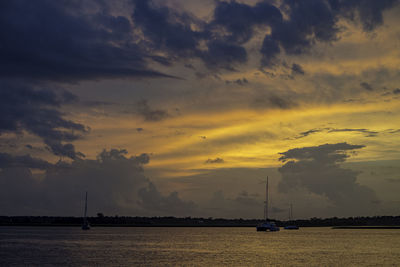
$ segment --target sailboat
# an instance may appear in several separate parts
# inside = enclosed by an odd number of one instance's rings
[[[300,228],[297,225],[291,224],[286,226],[285,225],[284,229],[289,230],[297,230]],[[293,221],[293,213],[292,208],[293,210],[292,204],[290,204],[289,217],[289,223],[292,223]]]
[[[88,194],[86,190],[85,203],[84,215],[83,219],[82,230],[88,230],[90,229],[90,225],[87,219],[87,198]]]
[[[268,177],[267,175],[266,188],[266,197],[264,209],[264,218],[265,222],[261,223],[260,224],[256,226],[256,230],[259,231],[278,231],[281,229],[273,222],[268,221]]]

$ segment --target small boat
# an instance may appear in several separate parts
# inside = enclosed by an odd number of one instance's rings
[[[289,226],[285,226],[284,229],[287,230],[297,230],[300,228],[298,226],[294,225],[287,225]]]
[[[276,226],[275,222],[268,221],[268,177],[267,175],[266,188],[266,197],[264,209],[264,219],[265,221],[256,226],[256,230],[259,231],[269,231],[273,232],[278,231],[281,229],[277,226]]]
[[[279,231],[280,229],[274,222],[270,222],[266,221],[267,222],[262,223],[258,225],[257,224],[256,230],[259,231],[270,231],[274,232],[275,231]]]
[[[300,228],[296,225],[292,224],[288,225],[283,228],[286,230],[297,230]],[[293,204],[290,204],[289,217],[289,222],[292,223],[293,221],[292,205]]]
[[[87,219],[87,197],[88,195],[86,191],[85,204],[84,215],[83,219],[82,230],[88,230],[90,229],[90,225]]]

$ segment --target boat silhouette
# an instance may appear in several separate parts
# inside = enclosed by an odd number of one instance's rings
[[[273,232],[278,231],[281,229],[277,226],[276,226],[275,222],[268,221],[268,177],[267,175],[266,188],[266,196],[264,210],[264,219],[265,221],[256,226],[256,230],[259,231],[269,231]]]
[[[90,225],[87,218],[87,200],[88,194],[86,190],[85,203],[84,215],[83,219],[82,230],[88,230],[90,229]]]
[[[289,222],[290,224],[284,227],[284,229],[289,230],[297,230],[300,228],[297,225],[293,224],[293,211],[292,204],[290,204],[289,217]]]

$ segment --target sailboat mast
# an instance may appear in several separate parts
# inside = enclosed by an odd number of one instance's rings
[[[292,206],[292,202],[290,205],[290,218],[289,218],[291,222],[293,219],[293,215]]]
[[[88,194],[86,190],[85,202],[85,206],[84,215],[85,220],[86,220],[87,214],[87,196]]]
[[[266,188],[266,193],[265,208],[265,220],[268,220],[268,177],[267,175]]]

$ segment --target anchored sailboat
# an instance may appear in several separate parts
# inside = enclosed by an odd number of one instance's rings
[[[291,203],[290,205],[289,216],[289,221],[290,225],[285,226],[284,229],[289,230],[297,230],[300,228],[296,225],[291,223],[293,223],[293,210],[292,212],[293,208]]]
[[[257,231],[278,231],[280,230],[279,226],[278,228],[274,222],[272,222],[268,221],[268,177],[267,175],[266,188],[266,196],[264,210],[264,220],[266,221],[256,226]]]
[[[89,230],[90,228],[89,221],[88,223],[87,216],[87,200],[88,194],[86,190],[85,203],[84,215],[83,219],[82,230]]]

